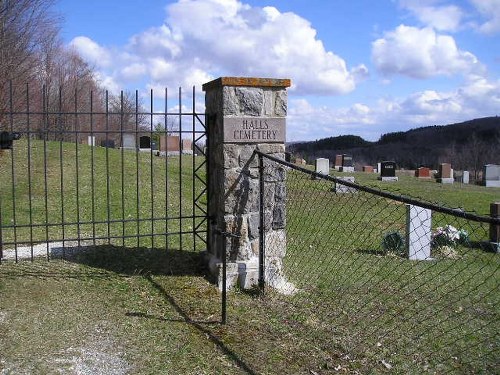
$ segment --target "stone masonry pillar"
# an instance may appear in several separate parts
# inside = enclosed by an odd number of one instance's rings
[[[210,173],[208,177],[208,192],[209,196],[208,211],[210,223],[208,233],[208,262],[210,271],[217,279],[221,288],[221,262],[224,256],[227,261],[227,284],[229,288],[237,284],[244,288],[249,288],[258,284],[259,234],[259,187],[258,158],[253,155],[254,149],[284,159],[286,127],[287,101],[287,89],[290,85],[290,79],[274,79],[223,77],[204,84],[208,141],[208,160]],[[266,197],[272,198],[269,204],[266,199],[265,230],[266,241],[278,237],[284,240],[285,213],[284,200],[286,192],[284,168],[283,172],[267,179],[270,183],[266,185]],[[283,249],[266,254],[266,276],[269,268],[282,260],[269,258],[284,256],[284,241],[281,241]]]

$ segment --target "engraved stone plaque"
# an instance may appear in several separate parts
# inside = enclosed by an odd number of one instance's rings
[[[284,143],[286,138],[286,119],[279,117],[224,117],[224,143]]]

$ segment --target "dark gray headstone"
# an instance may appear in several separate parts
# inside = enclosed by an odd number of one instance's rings
[[[140,148],[151,148],[151,138],[148,136],[141,136],[139,140]]]
[[[392,161],[383,161],[381,164],[381,169],[380,173],[381,177],[395,177],[396,167],[396,163]]]
[[[343,154],[342,157],[342,166],[345,167],[353,167],[353,160],[352,155]]]
[[[115,148],[115,141],[110,139],[106,140],[105,139],[100,141],[102,142],[100,143],[101,147],[111,148]]]

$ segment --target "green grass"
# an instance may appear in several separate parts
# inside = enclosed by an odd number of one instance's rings
[[[193,159],[196,167],[202,162],[202,158],[189,156],[161,158],[148,154],[86,146],[63,142],[49,142],[20,140],[16,145],[14,153],[6,152],[1,156],[0,172],[3,177],[0,187],[2,225],[11,227],[3,230],[3,243],[14,242],[37,243],[73,239],[85,240],[99,238],[98,243],[120,244],[124,246],[166,246],[165,233],[191,232],[203,219],[185,218],[200,214],[200,210],[193,206]],[[171,235],[168,239],[168,246],[177,249],[181,246],[181,238],[188,242],[192,235]],[[194,191],[198,196],[204,187],[197,180]],[[201,205],[206,204],[206,199],[203,195]],[[205,230],[205,226],[200,226],[200,232]],[[191,239],[188,248],[194,246]],[[203,180],[203,167],[200,171]]]
[[[205,273],[198,252],[175,251],[179,241],[173,238],[168,251],[158,236],[154,246],[146,236],[138,247],[135,238],[125,244],[90,246],[84,251],[60,260],[13,263],[5,262],[0,267],[0,373],[70,373],[83,364],[95,372],[105,363],[112,369],[135,374],[272,374],[397,373],[496,373],[499,364],[497,355],[500,344],[500,260],[497,254],[486,252],[479,243],[488,238],[488,226],[440,214],[433,216],[433,227],[449,224],[468,230],[472,241],[470,245],[457,247],[453,256],[433,249],[434,262],[413,262],[391,253],[384,255],[381,244],[384,234],[396,230],[405,235],[405,205],[366,194],[333,194],[330,182],[315,181],[290,171],[288,181],[286,276],[301,290],[293,296],[283,296],[268,289],[264,298],[254,293],[235,290],[228,295],[228,325],[220,325],[220,294],[204,277]],[[500,189],[460,185],[443,185],[402,176],[398,184],[377,182],[375,175],[355,174],[357,181],[485,214],[489,211],[489,203],[500,198]],[[183,165],[183,183],[173,179],[180,160],[172,158],[167,164],[173,180],[169,196],[175,211],[179,206],[178,189],[190,180],[192,164]],[[116,151],[112,177],[118,198],[113,217],[121,218],[121,153]],[[58,207],[59,144],[53,144],[54,210],[52,221],[60,219]],[[132,181],[126,194],[135,202],[135,154],[124,154],[126,164],[131,166]],[[2,185],[2,211],[9,212],[11,185]],[[143,215],[151,218],[147,202],[149,184],[145,172]],[[153,166],[159,177],[163,172],[165,159],[154,158]],[[17,221],[28,222],[26,206],[20,206]],[[147,171],[151,162],[147,155],[139,155],[139,162]],[[188,185],[181,204],[188,207],[191,197]],[[95,149],[95,161],[102,162],[105,150]],[[42,184],[32,204],[45,205],[37,201],[45,192]],[[86,147],[81,146],[81,160],[91,160]],[[68,196],[75,189],[74,176],[68,179]],[[73,215],[76,205],[68,200],[68,214]],[[80,216],[91,217],[92,211],[81,210]],[[136,226],[124,226],[134,237]],[[27,195],[16,189],[20,203]],[[120,223],[113,229],[119,234],[123,229]],[[136,214],[136,205],[132,203],[129,211]],[[3,224],[11,222],[3,213]],[[96,190],[107,184],[95,183]],[[147,224],[140,232],[149,233]],[[63,174],[71,175],[71,166]],[[46,236],[42,226],[41,240]]]

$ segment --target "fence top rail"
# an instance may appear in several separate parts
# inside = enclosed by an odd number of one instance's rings
[[[475,213],[468,212],[460,208],[451,208],[440,205],[412,197],[400,195],[348,181],[335,177],[324,175],[307,169],[271,155],[266,154],[260,151],[256,150],[253,152],[260,157],[266,158],[282,165],[310,175],[316,178],[326,180],[344,185],[362,191],[399,202],[413,205],[432,210],[438,212],[473,221],[500,225],[500,218],[496,218],[488,216],[479,215]]]

